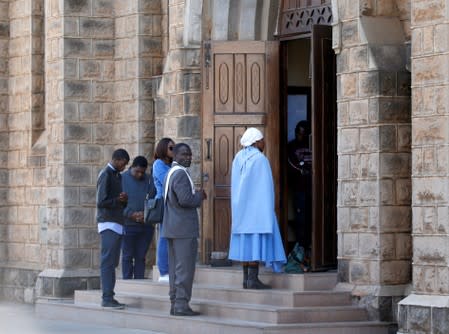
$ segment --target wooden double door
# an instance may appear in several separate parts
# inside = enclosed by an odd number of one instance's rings
[[[257,127],[265,133],[266,145],[265,153],[272,167],[276,196],[275,206],[284,240],[287,239],[285,194],[283,182],[285,167],[283,163],[286,152],[282,144],[282,136],[286,133],[283,124],[284,107],[282,102],[284,86],[280,81],[282,77],[280,55],[280,43],[276,41],[215,42],[204,43],[203,52],[202,83],[202,160],[203,186],[208,194],[208,199],[202,206],[202,232],[201,237],[202,261],[207,263],[212,251],[228,251],[231,225],[230,191],[232,159],[241,148],[239,142],[242,135],[247,127]],[[315,42],[312,42],[312,52],[321,54],[314,63],[312,73],[316,87],[312,89],[312,137],[314,156],[313,160],[312,265],[315,270],[334,266],[336,262],[336,176],[336,162],[335,139],[336,135],[335,110],[335,94],[330,96],[323,90],[332,91],[336,87],[326,87],[335,82],[335,57],[331,48],[329,32],[326,26],[324,35],[318,32],[314,33]],[[330,51],[331,61],[325,53]],[[333,78],[330,82],[329,72]],[[334,144],[329,145],[330,138]]]

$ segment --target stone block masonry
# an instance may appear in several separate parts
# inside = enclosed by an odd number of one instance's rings
[[[449,60],[447,37],[442,38],[448,28],[448,15],[449,1],[443,0],[421,1],[412,1],[411,12],[411,39],[412,99],[412,166],[413,250],[413,276],[412,293],[399,303],[399,332],[404,334],[421,332],[432,333],[449,333],[448,312],[448,298],[449,292],[448,277],[449,273],[447,261],[448,227],[448,170],[447,166],[449,138],[447,134],[448,111],[447,109],[449,92],[447,66]]]
[[[27,288],[14,291],[15,299],[32,299],[36,296],[68,297],[76,288],[99,287],[98,274],[99,243],[95,219],[95,187],[98,171],[110,158],[112,151],[120,146],[126,148],[132,156],[143,154],[151,158],[155,137],[152,78],[162,73],[165,31],[161,26],[168,12],[159,1],[68,0],[58,1],[30,0],[0,1],[0,144],[0,160],[6,169],[0,168],[0,186],[4,195],[1,202],[1,232],[14,233],[16,238],[0,242],[2,264],[12,262],[22,268],[32,268],[34,280],[27,283]]]
[[[359,1],[360,13],[349,11],[346,6],[347,2],[338,4],[340,12],[341,50],[337,57],[338,149],[338,232],[339,236],[338,253],[340,282],[352,286],[353,292],[368,309],[373,318],[391,321],[395,319],[395,305],[405,294],[404,287],[411,279],[411,238],[406,236],[411,232],[411,182],[410,178],[411,166],[410,141],[403,141],[404,133],[410,133],[410,76],[406,71],[406,48],[403,28],[392,8],[387,8],[378,1],[363,2]],[[388,30],[388,35],[398,37],[388,42],[381,36]]]

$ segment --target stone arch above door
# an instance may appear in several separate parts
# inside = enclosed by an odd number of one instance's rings
[[[247,0],[243,1],[239,0],[221,0],[219,1],[210,1],[205,11],[210,21],[209,31],[206,34],[205,38],[218,41],[233,40],[272,40],[275,34],[277,14],[278,12],[279,0]]]

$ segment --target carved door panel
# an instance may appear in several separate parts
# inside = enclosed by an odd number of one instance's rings
[[[202,216],[202,262],[208,262],[211,251],[227,251],[229,246],[231,223],[230,194],[231,168],[233,157],[241,149],[239,141],[247,127],[257,127],[264,132],[266,140],[266,153],[271,163],[276,187],[279,167],[278,147],[279,143],[279,74],[278,42],[246,41],[244,42],[205,42],[203,49],[202,86],[202,157],[203,185],[209,197],[203,205]]]
[[[335,56],[332,46],[332,26],[313,25],[312,30],[312,39],[311,43],[312,51],[312,143],[313,157],[312,166],[313,170],[312,211],[312,270],[318,270],[335,267],[337,263],[336,205],[337,185],[337,160],[336,131],[337,127],[336,118],[336,65]]]

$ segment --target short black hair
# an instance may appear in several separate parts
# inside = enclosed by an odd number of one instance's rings
[[[141,167],[146,169],[148,166],[148,160],[143,156],[136,156],[133,160],[131,167]]]
[[[185,147],[189,150],[191,151],[191,149],[189,145],[185,143],[179,143],[175,145],[173,149],[173,153],[176,155],[180,150],[181,148]]]
[[[112,155],[112,160],[125,160],[129,162],[130,158],[128,152],[124,149],[118,149],[114,151]]]
[[[310,126],[309,122],[305,120],[302,120],[298,122],[295,128],[295,133],[297,133],[299,132],[299,128],[303,128],[305,130],[305,134],[308,135],[310,134]]]

